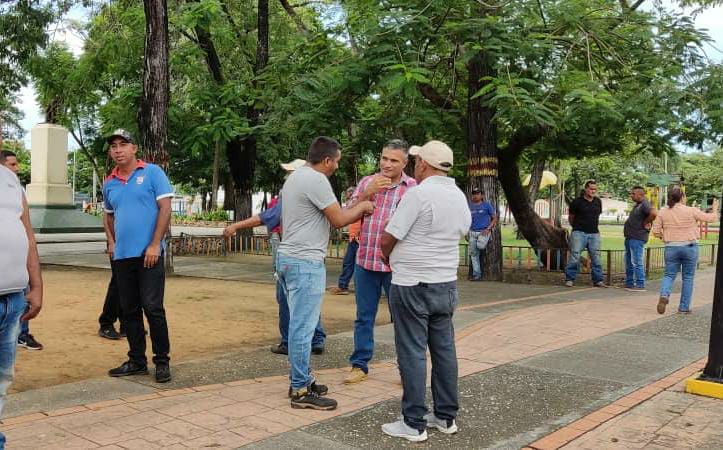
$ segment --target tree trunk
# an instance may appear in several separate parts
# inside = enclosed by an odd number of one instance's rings
[[[530,205],[533,210],[535,209],[535,203],[539,190],[545,166],[545,160],[539,160],[534,162],[531,169],[530,178],[527,191]],[[524,237],[518,227],[517,234],[517,239],[523,239]]]
[[[512,151],[501,151],[500,156],[499,178],[510,208],[516,221],[519,230],[532,247],[538,249],[567,249],[567,237],[564,229],[555,227],[540,218],[535,212],[530,203],[526,189],[521,185],[518,163],[519,153]]]
[[[138,119],[140,138],[140,145],[145,157],[148,161],[156,163],[166,168],[168,163],[168,155],[166,147],[167,137],[167,127],[169,96],[169,47],[167,5],[166,0],[144,0],[144,5],[146,29],[144,52],[143,92],[140,104]]]
[[[252,210],[251,200],[254,186],[254,180],[257,150],[257,136],[253,133],[243,139],[239,154],[234,158],[235,166],[231,170],[236,187],[236,206],[235,213],[236,217],[250,217]],[[258,88],[257,78],[267,65],[269,57],[269,0],[258,0],[257,23],[257,38],[256,59],[254,67],[254,78],[252,85],[254,89]],[[261,111],[253,104],[248,107],[247,118],[251,127],[255,127],[260,124]]]
[[[483,106],[483,97],[472,98],[477,92],[490,82],[483,78],[495,76],[491,61],[486,54],[479,52],[472,57],[467,66],[469,75],[468,86],[467,129],[468,163],[468,193],[474,187],[479,187],[483,190],[485,197],[498,211],[499,197],[497,178],[498,153],[497,140],[497,129],[494,117],[495,112],[492,108]],[[491,238],[486,250],[486,265],[485,276],[491,280],[502,280],[502,249],[500,227],[493,229]]]
[[[235,210],[234,184],[232,177],[226,176],[224,180],[224,197],[223,210]],[[235,216],[233,219],[237,221],[242,219]]]
[[[532,167],[530,181],[528,185],[528,192],[529,202],[532,208],[534,209],[535,202],[537,198],[539,191],[546,162],[543,160],[535,161]]]
[[[219,186],[219,174],[220,156],[221,146],[220,142],[216,142],[215,146],[214,153],[212,180],[212,187],[210,203],[210,210],[217,210],[217,198]]]

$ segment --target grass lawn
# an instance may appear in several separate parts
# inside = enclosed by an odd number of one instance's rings
[[[602,241],[601,250],[620,250],[624,249],[623,225],[622,224],[616,225],[600,225],[600,230],[602,237]],[[503,245],[514,246],[520,246],[529,247],[529,243],[525,240],[520,240],[516,239],[516,234],[512,225],[506,225],[502,227],[502,237]],[[702,239],[698,242],[710,244],[718,242],[718,233],[708,233],[708,239]],[[663,242],[651,235],[648,245],[653,247],[662,246]]]

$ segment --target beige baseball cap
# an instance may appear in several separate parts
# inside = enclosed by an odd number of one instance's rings
[[[292,172],[306,165],[306,161],[302,159],[296,159],[292,161],[287,163],[281,163],[280,166],[285,170],[288,172]]]
[[[440,141],[432,140],[421,146],[413,146],[409,148],[409,154],[419,156],[431,166],[443,171],[449,171],[453,165],[453,153],[450,147],[446,144]]]

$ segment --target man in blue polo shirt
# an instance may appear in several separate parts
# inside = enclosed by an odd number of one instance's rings
[[[108,242],[108,251],[111,256],[114,275],[116,279],[129,347],[128,360],[120,366],[109,371],[110,376],[119,377],[137,374],[147,374],[146,343],[143,321],[144,312],[148,321],[154,356],[153,361],[156,367],[155,378],[158,383],[171,381],[169,361],[170,347],[167,322],[163,305],[165,274],[162,255],[164,246],[163,238],[169,227],[171,211],[171,199],[174,194],[168,178],[161,168],[136,158],[137,147],[131,134],[125,130],[118,129],[108,138],[109,152],[116,166],[106,179],[103,187],[104,207],[104,225]]]
[[[468,238],[472,273],[469,280],[475,281],[479,281],[483,279],[484,271],[483,261],[486,251],[486,246],[491,235],[491,232],[497,222],[497,215],[494,206],[488,201],[484,200],[484,195],[480,188],[473,188],[471,194],[471,200],[469,207],[472,218],[472,222]]]

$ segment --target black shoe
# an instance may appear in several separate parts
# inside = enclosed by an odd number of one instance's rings
[[[321,355],[323,354],[325,350],[324,346],[315,346],[317,347],[312,347],[311,353],[314,355]]]
[[[171,373],[169,364],[157,364],[156,367],[155,376],[156,382],[161,383],[165,383],[171,381]]]
[[[337,403],[335,400],[323,397],[307,388],[304,388],[293,393],[290,402],[291,407],[297,409],[333,410],[337,408]]]
[[[135,363],[131,361],[127,361],[120,366],[116,368],[109,370],[108,374],[112,377],[120,377],[132,375],[143,374],[148,374],[147,365],[142,365]]]
[[[311,391],[314,392],[320,396],[325,396],[328,392],[328,387],[325,385],[318,384],[314,382],[307,388]],[[288,392],[288,397],[291,398],[293,397],[293,390],[291,386],[290,385]]]
[[[277,354],[288,355],[288,348],[287,346],[282,344],[277,344],[279,345],[272,346],[271,349],[270,349],[272,353]]]
[[[18,346],[23,347],[29,350],[42,350],[44,346],[35,340],[32,334],[26,334],[18,337],[17,344]]]
[[[97,334],[101,337],[112,340],[119,340],[123,337],[125,337],[125,335],[121,333],[120,335],[113,326],[108,327],[102,327]]]

